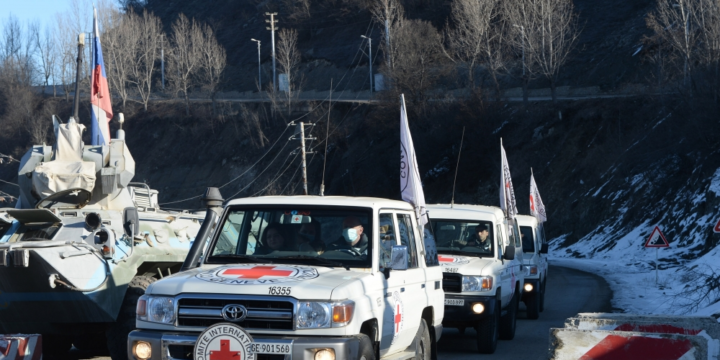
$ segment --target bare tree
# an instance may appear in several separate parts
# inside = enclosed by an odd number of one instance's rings
[[[118,94],[121,99],[123,110],[131,94],[131,90],[133,70],[137,57],[136,55],[137,51],[139,38],[135,26],[136,24],[132,22],[137,16],[133,12],[126,16],[117,11],[114,11],[109,14],[103,15],[104,31],[101,38],[103,54],[106,67],[106,74],[108,78],[110,89]]]
[[[156,61],[159,57],[160,38],[162,33],[162,25],[159,18],[149,13],[145,10],[141,16],[131,11],[128,13],[122,27],[126,33],[131,35],[134,39],[134,48],[124,50],[130,52],[130,80],[134,85],[146,112],[152,89],[152,83]]]
[[[698,26],[696,19],[698,18],[702,0],[658,0],[656,9],[647,18],[647,25],[666,43],[683,59],[683,82],[686,86],[691,70],[691,66],[693,62],[696,51],[696,47],[700,34],[697,30]]]
[[[297,39],[298,35],[296,29],[283,29],[279,31],[279,41],[277,47],[277,61],[282,71],[287,77],[287,89],[286,96],[288,111],[288,115],[291,110],[291,104],[296,91],[299,91],[296,77],[298,65],[300,61],[300,54],[297,48]]]
[[[393,34],[392,29],[401,27],[404,19],[404,10],[399,0],[374,0],[375,2],[370,8],[374,20],[379,23],[383,31],[383,38],[381,42],[381,48],[386,56],[386,63],[389,68],[394,68],[394,63],[392,47],[393,43]]]
[[[168,80],[175,90],[176,93],[182,92],[185,100],[186,108],[186,114],[189,115],[189,97],[188,93],[192,87],[196,86],[196,74],[201,64],[201,57],[200,44],[202,40],[202,31],[193,18],[192,23],[184,14],[180,14],[179,18],[173,23],[170,37],[171,47],[171,53],[168,64]]]
[[[49,86],[51,77],[52,78],[53,88],[53,96],[56,96],[56,86],[55,71],[59,53],[56,49],[56,40],[52,30],[49,25],[46,25],[41,35],[40,31],[35,32],[35,39],[34,39],[38,52],[43,74],[43,86]]]
[[[213,113],[217,115],[216,102],[216,97],[222,77],[223,72],[226,65],[226,53],[224,48],[217,41],[214,33],[212,29],[208,24],[202,27],[202,41],[200,45],[200,50],[201,56],[200,63],[202,83],[204,88],[209,92],[212,101],[213,109]]]
[[[508,24],[509,34],[508,43],[521,58],[521,76],[523,87],[523,101],[526,108],[529,104],[528,97],[528,89],[529,83],[538,73],[536,54],[532,49],[537,49],[541,47],[540,31],[536,31],[541,28],[540,19],[536,10],[538,2],[543,0],[533,0],[529,1],[510,1],[504,2],[505,7],[504,11]]]
[[[451,5],[451,19],[455,27],[451,28],[447,27],[446,32],[447,41],[452,54],[452,59],[464,63],[467,69],[468,81],[471,88],[476,88],[475,74],[475,70],[482,57],[486,53],[484,49],[491,36],[491,21],[497,4],[497,0],[454,0]]]

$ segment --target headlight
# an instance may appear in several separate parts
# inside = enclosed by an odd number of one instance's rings
[[[168,297],[159,297],[144,295],[143,294],[138,301],[136,312],[138,320],[168,324],[174,323],[175,319],[175,309],[174,298]]]
[[[340,327],[347,325],[352,319],[354,311],[354,302],[349,300],[338,302],[312,302],[308,301],[300,302],[297,314],[297,328],[300,329]]]
[[[493,286],[493,278],[490,276],[462,276],[462,291],[467,292],[490,291]]]
[[[526,265],[526,274],[527,276],[536,275],[538,274],[538,270],[537,266],[533,265]]]

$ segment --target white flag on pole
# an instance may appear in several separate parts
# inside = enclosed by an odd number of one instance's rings
[[[402,199],[410,203],[414,206],[419,226],[424,227],[428,221],[426,205],[413,143],[409,127],[405,104],[404,95],[401,95],[401,116],[400,133],[401,143],[400,180]]]
[[[540,223],[547,221],[546,210],[541,198],[535,181],[534,176],[531,171],[530,188],[530,211],[531,215],[536,217]]]
[[[512,184],[511,175],[504,148],[502,145],[502,138],[501,140],[501,172],[500,195],[500,207],[505,213],[507,218],[512,219],[518,214],[513,186]]]

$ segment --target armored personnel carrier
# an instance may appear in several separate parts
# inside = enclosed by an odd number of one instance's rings
[[[135,171],[135,163],[126,145],[123,129],[108,145],[88,146],[82,143],[83,126],[72,119],[65,124],[54,118],[56,140],[55,146],[36,145],[23,156],[18,175],[20,194],[16,208],[0,209],[0,333],[41,333],[45,357],[66,354],[72,345],[80,349],[102,350],[106,345],[113,360],[126,359],[127,334],[135,328],[135,309],[137,300],[152,282],[179,271],[204,218],[204,213],[164,211],[158,208],[157,200],[158,192],[141,183],[131,182]]]

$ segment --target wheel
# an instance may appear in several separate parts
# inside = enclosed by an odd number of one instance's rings
[[[360,334],[361,338],[360,343],[358,356],[356,358],[360,360],[375,360],[376,358],[374,349],[373,344],[369,337],[364,334]]]
[[[513,296],[510,302],[507,306],[507,311],[506,315],[501,317],[500,328],[500,339],[505,340],[512,340],[514,337],[516,328],[517,312],[519,303],[518,300],[518,296],[517,291]]]
[[[106,332],[106,337],[109,354],[112,360],[127,360],[127,340],[129,332],[135,329],[136,309],[138,298],[144,294],[148,286],[157,279],[145,276],[136,276],[130,282],[120,309],[119,315],[115,322],[109,326]]]
[[[457,328],[460,334],[460,335],[464,335],[465,333],[466,327],[459,327]]]
[[[421,319],[420,325],[417,333],[414,340],[415,355],[414,360],[430,360],[432,355],[431,340],[430,333],[425,319]]]
[[[541,286],[541,290],[539,300],[539,311],[542,312],[544,311],[545,289],[547,279],[546,281],[546,279],[542,282]]]
[[[72,338],[68,336],[52,334],[46,334],[41,336],[42,346],[42,351],[45,359],[64,359],[68,357],[68,353],[72,346]]]
[[[79,350],[94,353],[103,353],[107,351],[107,346],[106,341],[102,341],[106,338],[105,332],[98,332],[100,333],[78,335],[74,337],[72,342],[73,346]]]
[[[480,321],[476,327],[476,340],[478,352],[484,354],[492,354],[495,352],[498,342],[501,306],[500,301],[497,301],[494,313],[490,316]]]
[[[524,301],[527,308],[527,315],[528,319],[532,319],[534,320],[539,318],[539,304],[541,295],[540,292],[540,285],[537,290],[532,295],[527,297],[525,301]]]

